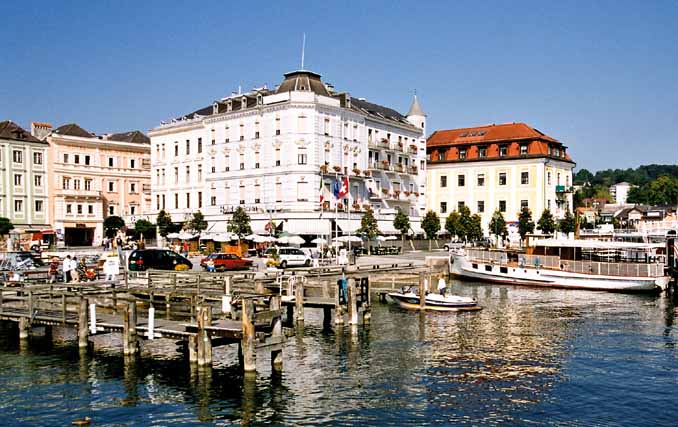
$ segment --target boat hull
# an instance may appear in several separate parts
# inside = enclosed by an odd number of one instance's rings
[[[433,311],[472,311],[481,309],[475,300],[453,302],[435,301],[427,297],[423,309]],[[410,310],[421,310],[420,299],[418,295],[407,295],[399,293],[389,293],[388,296],[401,307]]]
[[[459,278],[495,283],[554,288],[591,290],[614,292],[635,293],[642,293],[659,292],[666,289],[670,277],[642,277],[595,275],[531,267],[506,266],[480,261],[470,260],[467,256],[458,254],[451,254],[449,274]]]

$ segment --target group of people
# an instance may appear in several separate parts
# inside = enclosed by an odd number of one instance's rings
[[[63,278],[64,282],[77,282],[86,280],[87,276],[87,270],[84,257],[78,258],[74,256],[67,255],[64,259],[62,264]],[[57,280],[58,271],[60,262],[58,257],[53,257],[50,262],[49,269],[49,283],[55,283]]]

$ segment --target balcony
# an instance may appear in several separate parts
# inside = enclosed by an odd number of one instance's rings
[[[406,169],[406,167],[402,164],[398,163],[398,164],[393,165],[393,171],[399,173],[404,173]]]
[[[381,139],[378,144],[378,147],[386,149],[390,149],[391,147],[390,141],[384,138],[385,139]]]
[[[572,193],[573,191],[573,187],[569,186],[560,185],[556,185],[555,188],[555,192],[558,193]]]
[[[390,164],[388,161],[384,160],[382,161],[371,161],[369,165],[369,168],[378,170],[389,171],[391,170]]]
[[[418,153],[418,147],[414,144],[410,144],[408,148],[409,152],[409,153],[416,154]]]
[[[416,166],[410,166],[408,169],[408,173],[414,175],[418,175],[418,167]]]
[[[101,198],[101,191],[95,190],[70,189],[62,189],[56,191],[58,196],[59,195],[65,198]]]

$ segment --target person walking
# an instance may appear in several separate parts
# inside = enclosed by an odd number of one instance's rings
[[[65,259],[64,257],[62,268],[63,273],[64,277],[64,282],[68,283],[72,280],[71,273],[72,266],[71,261],[71,256],[67,255]]]
[[[49,265],[49,283],[54,283],[57,281],[57,277],[59,265],[59,258],[57,257],[52,257],[51,261]]]
[[[71,270],[70,268],[71,281],[75,283],[79,282],[80,277],[79,276],[77,268],[78,266],[78,262],[77,257],[74,256],[70,262],[70,264]]]

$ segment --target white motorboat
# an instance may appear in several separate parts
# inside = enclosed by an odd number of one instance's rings
[[[463,311],[478,310],[482,308],[477,305],[477,301],[475,298],[453,295],[445,295],[430,293],[425,296],[425,304],[423,308],[426,310],[445,311]],[[414,310],[421,310],[419,290],[415,287],[403,288],[400,292],[392,292],[387,295],[402,308]]]
[[[458,249],[450,252],[449,273],[461,278],[499,283],[532,286],[610,291],[617,292],[657,292],[666,289],[670,278],[665,271],[664,257],[657,253],[663,245],[642,243],[544,239],[536,243],[532,254],[512,254],[502,251],[492,251],[468,249]]]

